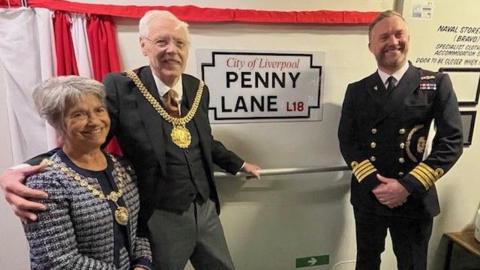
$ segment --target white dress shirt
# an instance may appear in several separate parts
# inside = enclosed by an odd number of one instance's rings
[[[400,80],[409,68],[409,64],[408,61],[407,61],[404,66],[392,74],[388,74],[379,69],[377,71],[385,87],[385,89],[388,89],[388,83],[387,81],[390,76],[393,76],[395,80],[395,86],[397,85]]]

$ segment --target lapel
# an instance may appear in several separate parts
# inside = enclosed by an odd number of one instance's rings
[[[186,106],[188,110],[190,109],[192,104],[195,97],[196,92],[195,91],[198,86],[199,85],[194,85],[194,82],[188,77],[183,74],[182,75],[182,84],[183,98],[182,103]],[[182,112],[183,117],[186,112]]]
[[[134,86],[135,91],[137,91],[136,96],[138,105],[138,109],[147,134],[153,149],[162,168],[162,172],[165,173],[166,164],[165,151],[165,143],[164,124],[159,114],[140,92],[136,86]],[[148,66],[139,69],[135,71],[149,92],[154,96],[157,101],[161,102],[158,92],[150,67]]]
[[[384,100],[383,112],[381,112],[373,123],[374,127],[375,126],[382,121],[392,113],[396,111],[400,111],[403,110],[404,102],[405,98],[414,92],[417,88],[420,82],[420,74],[418,69],[410,64],[409,68],[401,79],[398,83],[395,89],[391,93],[387,93],[388,98]],[[377,75],[384,89],[383,84],[377,72]]]
[[[196,91],[198,87],[200,82],[198,80],[194,80],[186,75],[182,75],[183,91],[184,98],[187,109],[190,110],[193,103],[193,101],[197,93],[197,91]],[[201,117],[198,116],[201,112],[201,103],[204,101],[202,100],[192,121],[193,121],[199,135],[200,141],[202,144],[204,135],[202,132],[202,124]],[[203,143],[202,146],[203,148]]]
[[[386,90],[384,85],[378,73],[379,72],[374,73],[368,77],[367,76],[366,85],[367,91],[374,101],[378,102],[380,104],[384,104],[384,100],[386,95]]]
[[[211,134],[210,132],[208,118],[201,109],[204,105],[206,94],[204,93],[200,102],[199,107],[195,115],[192,120],[197,131],[199,138],[201,148],[204,153],[208,163],[211,163],[211,155],[205,154],[211,152],[210,144],[207,143],[209,139]],[[184,99],[186,104],[189,111],[196,95],[197,91],[200,81],[184,74],[182,78],[183,85],[183,89]],[[206,169],[209,169],[208,165]],[[205,86],[203,90],[205,91]]]
[[[122,170],[122,168],[118,168],[117,163],[113,161],[114,160],[110,157],[106,158],[111,165],[112,170],[113,171],[109,172],[112,186],[114,190],[118,190],[118,186],[115,180],[114,181],[113,172],[116,170]],[[135,221],[131,215],[128,219],[127,226],[126,224],[127,229],[127,233],[128,243],[131,248],[132,245],[132,233],[131,229],[135,227],[133,225]],[[134,206],[128,202],[125,198],[126,197],[121,197],[120,196],[119,201],[123,201],[123,205],[130,211]],[[118,164],[121,162],[117,160]]]

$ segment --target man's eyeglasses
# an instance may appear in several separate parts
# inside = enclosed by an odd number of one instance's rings
[[[152,42],[156,46],[163,49],[164,48],[165,48],[172,42],[178,49],[182,49],[186,47],[188,44],[188,42],[184,40],[172,38],[173,37],[161,37],[157,39],[153,40],[147,37],[142,37]]]

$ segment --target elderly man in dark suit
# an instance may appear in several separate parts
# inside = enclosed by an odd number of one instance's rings
[[[392,238],[394,252],[397,258],[398,270],[417,270],[426,269],[428,242],[431,236],[433,217],[440,213],[435,184],[454,164],[462,153],[462,126],[456,98],[448,75],[425,70],[413,66],[406,60],[409,47],[409,36],[406,23],[399,13],[387,11],[380,14],[371,24],[369,30],[369,49],[375,56],[378,66],[377,72],[359,81],[349,85],[346,92],[338,133],[342,155],[352,170],[351,197],[356,222],[357,252],[356,270],[374,270],[380,268],[380,254],[384,251],[385,238],[388,229]],[[436,135],[432,131],[431,126],[436,126]]]
[[[110,137],[116,136],[125,155],[133,164],[138,176],[141,205],[139,224],[148,235],[151,241],[154,263],[159,269],[172,270],[183,269],[189,259],[195,268],[208,270],[234,269],[219,218],[219,201],[213,177],[213,163],[233,174],[241,170],[259,177],[259,167],[244,161],[213,138],[208,116],[209,91],[203,82],[192,76],[183,73],[186,65],[189,49],[188,25],[166,11],[148,11],[140,21],[139,27],[140,43],[143,54],[149,59],[149,65],[124,73],[109,74],[104,81],[107,93],[107,104],[111,120],[111,128]],[[40,209],[40,205],[26,201],[22,197],[42,196],[38,191],[14,192],[18,190],[26,190],[19,186],[18,178],[22,178],[22,173],[10,171],[4,174],[1,182],[7,192],[7,199],[17,210],[17,215],[26,218],[33,214],[28,209]]]
[[[187,60],[189,48],[188,26],[170,13],[163,11],[152,11],[145,14],[140,23],[140,43],[143,53],[149,60],[150,65],[125,73],[108,75],[104,81],[107,91],[107,102],[112,122],[112,134],[116,135],[125,154],[134,164],[140,180],[141,205],[143,224],[147,224],[151,234],[154,261],[160,269],[181,269],[190,257],[193,265],[198,269],[234,269],[227,248],[218,216],[219,206],[218,196],[213,179],[213,163],[233,174],[242,169],[257,175],[258,167],[245,162],[212,137],[208,116],[209,91],[203,82],[192,76],[183,73]]]

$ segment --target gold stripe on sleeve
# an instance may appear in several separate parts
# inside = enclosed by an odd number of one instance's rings
[[[365,160],[359,163],[355,162],[355,165],[353,161],[352,164],[356,166],[352,166],[352,172],[356,178],[359,183],[371,174],[377,171],[377,170],[373,165],[368,159]]]

